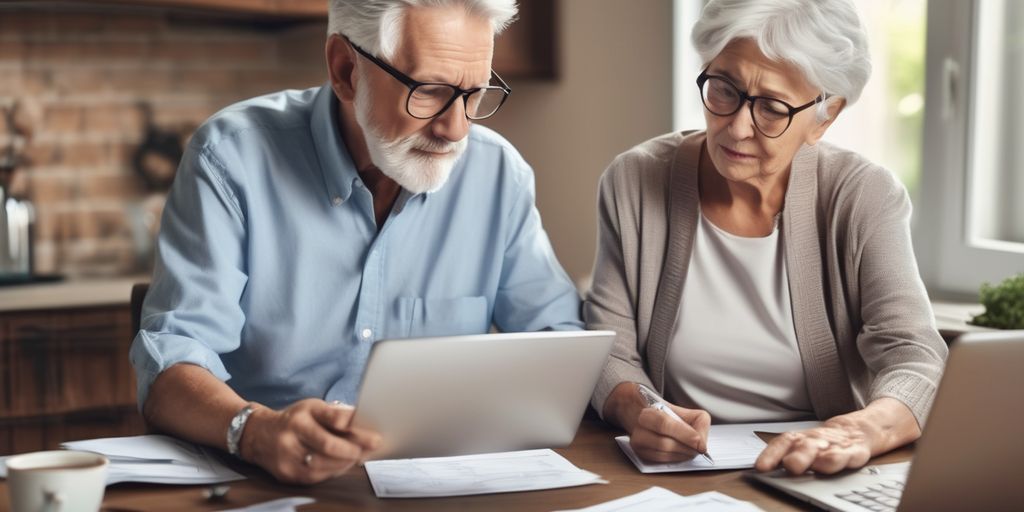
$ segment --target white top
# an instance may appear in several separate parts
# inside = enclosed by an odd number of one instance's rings
[[[741,237],[723,231],[700,214],[691,258],[666,364],[666,397],[681,406],[707,409],[715,422],[787,421],[814,417],[807,389],[795,332],[783,243],[777,219],[772,234],[762,238]]]

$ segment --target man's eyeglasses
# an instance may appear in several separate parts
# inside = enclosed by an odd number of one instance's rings
[[[706,68],[698,77],[696,82],[701,92],[702,100],[708,111],[717,116],[730,116],[739,111],[743,104],[748,102],[754,125],[767,138],[777,138],[787,130],[796,114],[824,100],[822,95],[799,107],[794,107],[783,101],[769,97],[748,95],[745,91],[741,91],[725,77],[714,75],[708,75]]]
[[[419,82],[401,72],[350,42],[355,50],[368,60],[372,62],[409,88],[409,92],[406,103],[407,112],[413,117],[419,119],[432,119],[444,113],[460,96],[464,103],[466,117],[471,120],[485,119],[496,113],[506,100],[511,91],[508,85],[492,70],[491,75],[500,85],[465,89],[450,84]]]

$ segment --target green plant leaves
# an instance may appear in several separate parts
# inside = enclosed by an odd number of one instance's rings
[[[1024,272],[1006,279],[997,286],[991,286],[988,282],[982,285],[979,294],[980,301],[986,308],[984,313],[973,317],[971,323],[975,325],[1005,329],[1024,329]]]

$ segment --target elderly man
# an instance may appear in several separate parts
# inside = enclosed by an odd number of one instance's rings
[[[192,137],[165,209],[154,277],[130,356],[138,376],[140,405],[147,421],[154,427],[189,440],[223,448],[289,482],[313,483],[338,475],[362,459],[380,442],[377,434],[349,428],[360,381],[372,343],[378,339],[487,332],[492,324],[504,331],[581,328],[577,290],[557,263],[535,207],[532,171],[507,140],[470,121],[489,117],[502,105],[511,89],[490,69],[494,37],[517,13],[513,0],[332,0],[326,54],[330,86],[278,93],[242,102],[215,115]]]

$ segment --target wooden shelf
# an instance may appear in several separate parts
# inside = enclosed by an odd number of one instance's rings
[[[145,7],[158,7],[193,10],[284,18],[300,18],[325,19],[327,15],[326,0],[70,0],[79,4]]]
[[[175,7],[194,8],[202,8],[215,10],[261,14],[276,16],[326,18],[327,14],[326,1],[322,0],[133,0],[137,3],[146,4],[155,4]]]
[[[75,6],[92,10],[101,9],[113,15],[141,9],[160,9],[171,10],[182,16],[177,23],[188,23],[196,18],[213,17],[243,23],[253,22],[262,24],[291,26],[296,23],[325,23],[327,18],[327,0],[64,0],[60,1],[40,0],[5,0],[7,4],[38,9]],[[518,19],[496,38],[493,67],[503,78],[552,80],[558,77],[556,53],[557,0],[520,0]]]

